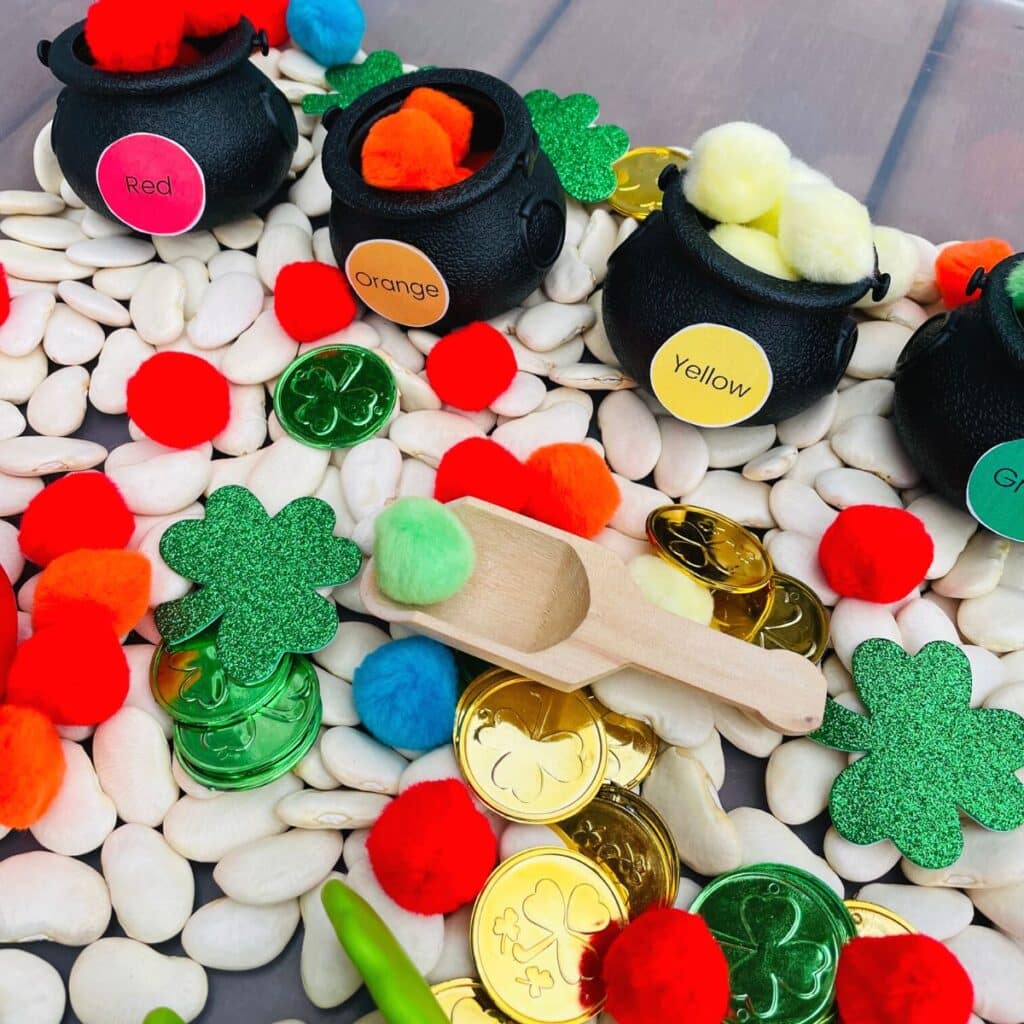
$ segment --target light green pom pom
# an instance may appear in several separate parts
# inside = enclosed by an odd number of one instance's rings
[[[398,500],[381,513],[375,523],[374,565],[378,584],[382,592],[394,602],[412,605],[430,605],[450,598],[468,582],[474,568],[475,552],[472,538],[454,513],[437,501],[424,498],[410,497]]]
[[[1024,315],[1024,261],[1020,261],[1006,278],[1006,289],[1012,303],[1018,313]]]

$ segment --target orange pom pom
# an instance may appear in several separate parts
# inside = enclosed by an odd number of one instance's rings
[[[402,105],[403,110],[415,109],[426,113],[441,126],[450,139],[454,164],[461,164],[470,151],[470,142],[473,130],[474,118],[472,110],[464,104],[441,91],[426,87],[419,87],[410,94]]]
[[[531,455],[526,464],[528,479],[528,496],[524,513],[530,517],[587,538],[593,537],[608,525],[621,500],[620,491],[605,462],[594,450],[583,444],[561,443],[540,448]]]
[[[966,287],[979,266],[988,272],[1004,259],[1014,254],[1014,249],[1008,242],[993,237],[979,240],[954,243],[941,250],[935,262],[936,282],[941,293],[944,304],[951,309],[973,301],[981,295],[979,291],[968,297]]]
[[[131,631],[145,615],[149,605],[151,570],[149,560],[143,555],[132,551],[83,549],[60,556],[49,564],[40,576],[35,592],[33,611],[33,625],[37,630],[53,625],[70,616],[83,604],[99,605],[109,614],[114,631],[121,637]]]
[[[382,118],[373,124],[362,147],[362,175],[367,184],[383,189],[399,191],[432,191],[449,186],[465,179],[472,172],[455,166],[452,156],[452,145],[444,129],[428,113],[410,108]]]
[[[49,718],[34,709],[8,704],[0,706],[0,825],[17,829],[29,828],[43,816],[59,791],[65,774],[65,759],[59,736]]]

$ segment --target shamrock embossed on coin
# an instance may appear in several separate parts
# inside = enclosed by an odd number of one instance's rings
[[[486,673],[467,689],[460,700],[455,727],[455,746],[466,780],[491,808],[511,820],[538,823],[559,821],[589,803],[603,782],[608,762],[607,737],[596,706],[582,693],[563,693],[504,671]]]
[[[383,360],[370,350],[348,345],[321,347],[299,358],[288,367],[279,379],[274,396],[275,411],[283,428],[295,439],[311,447],[330,449],[351,447],[373,436],[387,421],[394,410],[397,399],[397,389],[393,375]]]
[[[855,935],[854,921],[838,896],[816,877],[788,865],[762,864],[724,874],[702,890],[690,909],[703,917],[725,953],[729,965],[732,996],[730,1020],[744,1024],[817,1024],[828,1018],[834,995],[834,980],[841,947]]]
[[[604,996],[600,980],[600,951],[604,938],[628,918],[624,894],[607,870],[577,851],[541,847],[511,857],[494,872],[475,904],[471,925],[473,949],[482,984],[498,1009],[524,1024],[582,1024],[600,1011]]]
[[[678,505],[661,507],[652,512],[647,521],[647,533],[651,542],[664,559],[686,572],[704,586],[736,593],[748,593],[765,587],[770,581],[773,569],[770,557],[760,542],[750,531],[719,513],[693,506]]]

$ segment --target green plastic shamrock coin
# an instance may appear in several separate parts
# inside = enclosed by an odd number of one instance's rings
[[[174,644],[190,639],[216,622],[216,648],[225,670],[243,684],[257,684],[272,674],[286,653],[311,653],[331,643],[339,624],[333,603],[316,593],[317,588],[337,586],[356,576],[363,560],[358,547],[348,539],[334,537],[335,513],[327,503],[315,498],[296,499],[271,518],[255,496],[244,487],[230,486],[215,491],[207,501],[205,519],[180,522],[171,526],[161,538],[160,553],[166,563],[179,574],[200,584],[199,588],[178,600],[160,605],[155,612],[155,623],[165,641]]]
[[[613,166],[629,149],[629,136],[622,128],[612,125],[594,125],[599,113],[599,102],[592,96],[580,93],[561,98],[549,90],[537,90],[525,95],[525,101],[542,148],[551,161],[566,192],[581,202],[592,203],[603,201],[615,192],[619,181]]]
[[[838,775],[830,796],[830,815],[839,834],[852,842],[866,846],[889,838],[908,859],[924,868],[940,869],[957,861],[964,846],[959,810],[986,828],[1005,832],[1024,825],[1024,784],[1013,774],[1024,766],[1024,719],[1011,710],[971,708],[971,664],[959,646],[943,641],[930,642],[912,657],[890,640],[870,639],[861,644],[853,654],[852,669],[855,685],[869,715],[859,715],[829,698],[821,728],[810,737],[823,745],[845,751],[867,754]]]

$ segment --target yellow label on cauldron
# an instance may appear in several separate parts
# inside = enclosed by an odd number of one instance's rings
[[[448,311],[450,296],[447,284],[434,263],[420,250],[403,242],[386,239],[373,239],[357,244],[346,261],[345,271],[353,290],[368,307],[387,319],[407,327],[420,328],[427,327],[439,321]]]
[[[675,334],[662,345],[653,358],[650,372],[653,391],[661,403],[676,418],[702,427],[723,427],[742,423],[761,409],[771,393],[773,384],[772,368],[761,346],[751,337],[733,328],[718,324],[705,323],[688,327]]]

